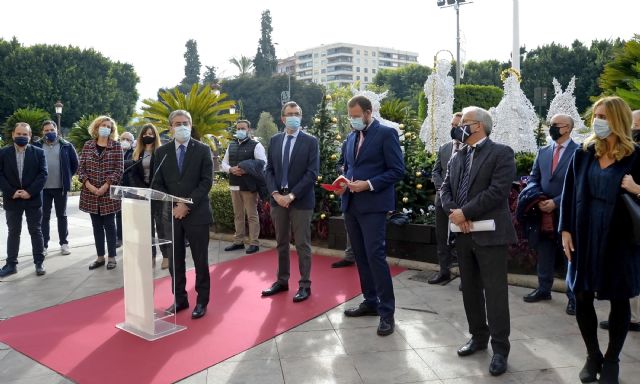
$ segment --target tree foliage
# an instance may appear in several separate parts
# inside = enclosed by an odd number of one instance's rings
[[[640,35],[636,34],[633,39],[629,41],[622,47],[615,51],[613,60],[606,64],[603,72],[599,80],[600,87],[605,95],[618,95],[628,103],[632,109],[640,109]],[[597,100],[597,97],[592,98]]]
[[[373,79],[373,84],[386,88],[391,91],[387,98],[397,98],[409,102],[413,109],[417,111],[417,95],[423,90],[424,84],[431,72],[431,68],[417,64],[412,64],[396,69],[380,69]]]
[[[461,80],[461,84],[490,85],[498,87],[502,87],[502,82],[500,78],[501,72],[508,67],[508,63],[501,63],[497,60],[487,60],[483,61],[470,61],[465,63],[464,68],[464,76]]]
[[[278,132],[277,124],[276,126],[273,116],[268,112],[262,112],[256,125],[256,128],[254,136],[261,142],[266,149],[268,149],[269,143],[272,136]]]
[[[254,60],[255,72],[257,77],[268,77],[276,72],[277,62],[275,48],[272,41],[271,34],[273,30],[271,23],[272,21],[269,9],[262,12],[261,19],[261,36],[256,54]]]
[[[77,152],[80,153],[84,145],[87,141],[91,139],[88,129],[90,125],[98,116],[97,114],[92,114],[90,115],[86,115],[81,117],[78,121],[74,123],[72,128],[66,139],[73,144]]]
[[[252,58],[241,55],[240,58],[233,57],[228,61],[232,64],[238,69],[239,73],[238,77],[246,77],[251,76],[254,69],[254,63]]]
[[[242,103],[244,116],[253,123],[257,122],[261,112],[267,111],[278,121],[280,121],[281,109],[280,93],[288,88],[288,80],[287,76],[280,75],[271,77],[253,77],[239,78],[225,81],[222,85],[222,90],[235,100]],[[301,107],[303,111],[302,125],[307,126],[311,124],[311,119],[316,112],[322,97],[323,91],[319,85],[302,82],[291,78],[291,100],[296,101]]]
[[[68,127],[86,113],[107,114],[119,121],[127,121],[133,112],[138,98],[136,87],[139,79],[131,65],[112,61],[93,49],[82,50],[76,47],[66,47],[55,45],[36,45],[24,48],[15,38],[11,41],[0,39],[0,121],[4,120],[19,108],[38,108],[53,112],[53,106],[58,99],[65,103],[60,125]]]
[[[200,81],[201,64],[198,53],[197,42],[191,38],[185,43],[186,50],[184,55],[185,61],[185,76],[181,82],[180,86],[180,90],[185,93],[189,91],[194,84],[198,84]]]
[[[237,114],[229,114],[229,108],[236,104],[234,100],[226,100],[227,93],[216,94],[208,85],[204,86],[193,84],[189,93],[185,94],[176,88],[170,91],[161,92],[159,100],[145,99],[142,107],[144,119],[153,123],[161,131],[169,128],[168,118],[170,113],[175,110],[182,109],[188,111],[192,118],[192,135],[195,139],[209,143],[207,135],[219,136],[228,134],[226,130],[237,118]]]
[[[217,77],[216,71],[216,67],[214,66],[205,66],[205,71],[202,80],[202,84],[204,85],[208,85],[217,84],[219,80]]]
[[[454,112],[463,110],[461,109],[468,106],[477,106],[488,110],[489,108],[497,106],[503,97],[503,90],[497,87],[488,85],[472,85],[463,84],[454,87]]]
[[[41,126],[42,122],[51,118],[48,112],[42,109],[36,108],[20,108],[7,118],[3,126],[4,132],[4,137],[6,142],[11,142],[11,133],[16,124],[20,122],[24,122],[30,125],[32,132],[32,139],[41,136]]]

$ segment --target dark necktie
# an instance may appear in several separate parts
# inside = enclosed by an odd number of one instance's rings
[[[459,208],[460,207],[467,203],[467,196],[469,187],[470,177],[470,172],[474,148],[469,146],[465,158],[465,164],[463,173],[461,181],[459,187],[456,202]]]
[[[184,159],[185,157],[185,147],[182,143],[178,148],[179,149],[178,160],[178,167],[181,174],[183,170]]]
[[[292,135],[287,135],[287,140],[284,149],[282,164],[282,172],[281,187],[283,188],[288,186],[288,171],[290,156],[291,142],[294,136]]]

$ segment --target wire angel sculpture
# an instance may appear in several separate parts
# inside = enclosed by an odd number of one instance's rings
[[[552,117],[557,114],[565,114],[571,116],[574,122],[574,127],[571,136],[577,142],[581,143],[592,133],[590,129],[584,125],[584,121],[578,112],[575,102],[574,89],[575,91],[575,76],[573,76],[564,92],[558,80],[554,76],[552,83],[554,87],[555,95],[553,100],[551,101],[547,116],[547,122],[551,121]]]
[[[439,146],[451,140],[450,131],[450,124],[453,112],[454,92],[454,79],[448,75],[451,68],[451,62],[442,58],[437,62],[435,72],[429,75],[424,85],[424,91],[427,98],[427,114],[420,131],[420,138],[425,144],[427,152],[435,153]]]

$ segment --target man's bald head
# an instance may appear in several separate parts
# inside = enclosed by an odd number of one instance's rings
[[[632,111],[633,124],[632,129],[635,130],[640,130],[640,109],[638,110],[636,110]]]

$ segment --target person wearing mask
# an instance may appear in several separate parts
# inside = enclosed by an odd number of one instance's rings
[[[267,160],[263,145],[252,137],[251,130],[251,123],[247,120],[239,120],[236,124],[235,139],[230,142],[223,159],[221,168],[223,172],[229,173],[229,186],[234,214],[234,220],[235,232],[233,244],[226,247],[224,251],[232,251],[245,248],[244,242],[245,234],[245,216],[249,224],[249,246],[244,253],[249,254],[256,253],[259,249],[260,224],[257,209],[258,199],[258,191],[253,176],[240,166],[241,162],[249,160],[257,160],[262,162],[262,170],[266,164]]]
[[[535,199],[537,208],[541,213],[540,220],[544,214],[552,215],[553,227],[545,231],[541,229],[533,232],[529,240],[531,244],[535,244],[537,260],[538,287],[522,298],[526,303],[533,303],[545,300],[551,300],[551,290],[554,279],[554,269],[556,256],[562,256],[561,242],[557,231],[559,215],[558,214],[564,179],[572,157],[578,146],[570,137],[575,123],[570,116],[565,114],[555,114],[550,121],[549,134],[554,142],[539,149],[535,160],[525,189],[521,192],[519,204],[521,204],[526,196]],[[575,315],[575,298],[571,290],[567,288],[568,303],[565,312],[570,315]]]
[[[13,143],[6,146],[0,150],[0,189],[3,194],[3,202],[8,230],[7,241],[7,256],[6,263],[0,270],[0,278],[17,273],[18,256],[23,213],[26,215],[27,227],[31,238],[32,252],[36,273],[39,277],[46,273],[43,263],[45,258],[43,237],[41,229],[42,211],[42,193],[47,177],[47,165],[43,150],[29,144],[32,133],[31,128],[28,123],[20,122],[15,125],[12,132]]]
[[[197,293],[197,303],[191,315],[193,320],[205,316],[210,296],[210,280],[208,259],[209,227],[212,222],[212,215],[209,194],[213,181],[213,165],[210,147],[192,137],[192,116],[187,110],[175,110],[170,113],[168,120],[174,139],[157,149],[154,156],[158,164],[155,168],[156,177],[151,188],[182,198],[191,199],[192,203],[177,202],[172,209],[173,248],[164,246],[169,253],[169,268],[174,284],[174,304],[168,308],[167,312],[175,313],[189,308],[186,286],[186,251],[185,238],[189,241],[196,274],[195,288]],[[168,234],[172,223],[169,218],[161,227],[166,229]]]
[[[397,130],[382,125],[372,115],[373,108],[370,100],[363,96],[355,96],[348,101],[347,105],[350,124],[354,130],[347,138],[344,168],[344,175],[350,181],[345,189],[335,192],[341,196],[341,205],[355,258],[364,299],[357,307],[345,309],[344,315],[348,317],[380,316],[379,324],[376,332],[380,336],[387,336],[393,333],[395,328],[395,298],[392,279],[386,257],[386,213],[395,209],[395,184],[404,178],[405,168]]]
[[[267,156],[266,178],[268,191],[271,195],[271,215],[275,230],[278,256],[277,280],[268,288],[262,291],[262,296],[270,296],[289,290],[288,282],[290,275],[290,236],[293,231],[300,273],[299,288],[293,298],[293,302],[302,302],[311,296],[311,221],[315,204],[315,195],[314,188],[319,171],[319,146],[316,138],[301,131],[302,110],[298,104],[292,101],[283,105],[281,112],[281,121],[285,126],[284,131],[271,137]]]
[[[72,176],[76,174],[79,165],[78,156],[73,145],[61,137],[58,133],[56,122],[47,120],[42,123],[42,130],[43,138],[33,145],[44,150],[48,168],[48,174],[43,193],[43,210],[42,229],[44,241],[44,252],[46,256],[50,237],[50,223],[52,204],[55,208],[60,248],[61,255],[70,255],[70,251],[68,243],[68,222],[66,210],[67,206],[68,194],[71,190]]]
[[[510,350],[510,321],[507,276],[507,266],[508,246],[517,241],[508,201],[512,183],[516,177],[515,159],[513,150],[508,146],[494,142],[489,138],[493,125],[492,119],[487,110],[472,106],[464,109],[461,125],[456,132],[455,139],[465,144],[464,148],[448,163],[446,175],[441,188],[441,199],[444,210],[449,213],[449,220],[461,230],[456,235],[456,247],[461,277],[463,301],[471,338],[467,343],[458,349],[457,353],[461,358],[486,349],[490,340],[493,351],[489,372],[495,377],[507,371],[507,361]],[[474,222],[489,220],[494,224],[494,230],[474,231]]]
[[[120,135],[119,140],[122,149],[123,157],[123,162],[125,169],[126,169],[133,164],[132,157],[134,150],[133,144],[134,142],[134,136],[130,132],[126,131]],[[117,238],[116,247],[119,248],[122,246],[122,240],[123,236],[122,231],[122,212],[119,210],[116,214],[116,234]],[[119,184],[125,186],[131,186],[128,173],[123,173],[123,177]]]
[[[451,122],[451,132],[452,140],[440,146],[438,150],[432,173],[432,180],[436,189],[436,195],[434,203],[436,210],[436,240],[438,261],[440,268],[438,273],[428,280],[428,284],[442,284],[451,281],[450,267],[454,254],[454,247],[449,240],[450,235],[448,214],[443,210],[440,195],[440,191],[446,172],[449,161],[460,149],[461,143],[453,138],[455,132],[458,128],[462,117],[462,112],[456,112],[453,116]]]
[[[592,125],[594,132],[575,153],[565,179],[561,203],[559,229],[561,233],[564,253],[569,262],[568,279],[576,298],[576,318],[587,352],[587,359],[579,375],[581,382],[618,383],[619,369],[619,356],[629,329],[630,317],[630,299],[640,294],[640,246],[633,241],[631,217],[621,195],[626,193],[640,199],[640,187],[637,183],[640,179],[640,151],[631,138],[632,113],[625,101],[615,95],[599,99],[594,103]],[[594,303],[594,298],[610,301],[609,324],[609,342],[605,354],[601,352],[597,333],[598,323]]]
[[[89,125],[88,132],[92,138],[85,143],[80,155],[80,165],[78,171],[78,177],[82,185],[79,209],[90,214],[97,256],[96,260],[89,265],[90,270],[105,266],[109,270],[116,268],[116,239],[115,214],[121,210],[121,204],[120,200],[110,198],[110,185],[119,185],[123,172],[123,161],[122,150],[117,139],[117,126],[114,120],[107,116],[99,116]],[[105,262],[105,254],[108,254],[108,262]],[[106,253],[105,250],[105,237],[106,239]]]
[[[140,188],[151,188],[152,171],[154,168],[154,151],[161,146],[157,128],[152,123],[146,123],[140,130],[131,159],[133,164],[128,167],[129,176],[129,186]],[[152,202],[152,213],[151,220],[152,236],[156,233],[163,233],[162,230],[155,230],[161,226],[162,220],[159,204]],[[168,258],[168,254],[163,254],[163,259],[161,265],[161,269],[167,269],[169,265]],[[154,266],[157,252],[157,247],[153,245],[152,252]]]

